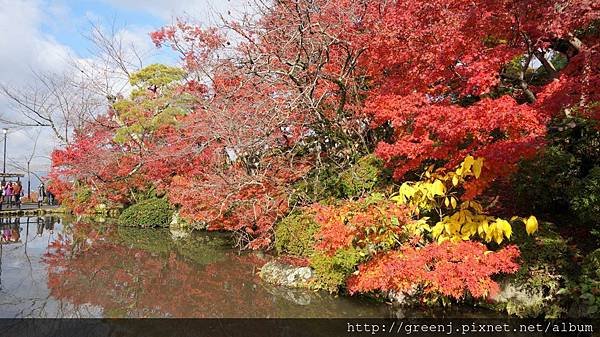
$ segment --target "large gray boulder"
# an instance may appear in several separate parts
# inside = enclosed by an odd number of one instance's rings
[[[300,267],[281,263],[276,261],[272,261],[267,263],[262,267],[259,276],[266,282],[271,284],[293,288],[310,288],[310,283],[314,276],[314,272],[312,268],[308,267]]]

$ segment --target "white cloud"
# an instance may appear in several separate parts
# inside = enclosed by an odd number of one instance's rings
[[[150,63],[160,62],[167,63],[174,63],[175,59],[166,58],[164,50],[157,49],[155,45],[152,42],[148,33],[156,29],[155,27],[145,26],[130,26],[121,29],[116,33],[116,37],[121,40],[126,47],[133,47],[129,50],[134,50],[139,53],[144,62],[144,66]],[[129,55],[129,58],[134,59],[138,56],[133,55]]]
[[[62,72],[66,68],[69,57],[72,53],[70,48],[57,42],[53,37],[45,33],[41,29],[45,15],[42,5],[39,1],[31,0],[16,1],[10,0],[0,0],[0,64],[0,83],[12,86],[23,86],[33,83],[32,71],[53,72]],[[22,128],[10,127],[7,137],[7,170],[12,169],[10,162],[17,162],[21,166],[26,166],[26,157],[33,151],[33,140],[30,132]],[[49,161],[47,157],[56,143],[48,131],[44,130],[40,139],[37,150],[37,157],[32,160],[32,168],[37,171],[46,171],[49,167]],[[7,116],[15,116],[15,112],[11,109],[5,97],[0,97],[0,115]],[[58,6],[50,10],[55,13],[62,12]],[[3,146],[3,138],[0,142],[0,153]]]
[[[0,81],[25,82],[29,79],[24,75],[30,73],[32,69],[39,69],[55,71],[59,71],[64,68],[70,52],[69,48],[59,43],[51,36],[47,35],[40,31],[43,14],[40,9],[40,5],[37,1],[29,0],[20,1],[0,0],[0,46]]]
[[[215,22],[219,14],[226,15],[230,12],[234,15],[237,14],[243,10],[248,1],[240,0],[172,0],[168,1],[162,0],[148,0],[144,1],[134,0],[103,0],[116,7],[127,8],[133,10],[147,12],[166,21],[171,21],[172,18],[182,16],[189,16],[193,18],[201,18],[204,23]]]
[[[76,23],[84,18],[75,18],[66,1],[28,0],[0,0],[0,83],[16,87],[36,84],[32,71],[43,73],[64,73],[73,61],[85,67],[96,67],[99,61],[93,57],[81,58],[70,47],[59,42],[52,34],[78,33]],[[218,14],[235,16],[244,11],[246,0],[145,0],[102,0],[113,7],[149,13],[167,24],[175,17],[186,16],[207,24],[217,21]],[[122,27],[116,34],[121,37],[124,44],[135,46],[145,60],[144,65],[155,62],[168,63],[178,63],[176,56],[154,48],[147,33],[159,27],[131,26]],[[13,161],[19,166],[26,166],[26,158],[32,153],[35,130],[10,127],[7,144],[8,169]],[[49,154],[58,143],[49,129],[43,129],[32,164],[32,170],[43,173],[49,169]],[[6,98],[0,95],[0,116],[15,117],[15,111],[11,109]],[[92,11],[88,11],[84,15],[86,21],[101,22],[102,18]],[[0,138],[0,157],[3,145]],[[104,71],[100,66],[96,71]],[[118,82],[110,84],[117,86]]]

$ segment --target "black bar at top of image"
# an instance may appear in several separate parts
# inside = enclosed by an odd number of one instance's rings
[[[168,337],[172,336],[183,337],[310,337],[365,336],[524,336],[528,337],[541,336],[600,336],[600,325],[598,320],[558,320],[554,321],[540,320],[489,319],[334,319],[166,319],[0,319],[0,337]]]

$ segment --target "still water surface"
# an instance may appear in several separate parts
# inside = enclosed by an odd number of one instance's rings
[[[239,254],[226,235],[217,233],[189,233],[166,230],[119,227],[100,221],[77,221],[64,217],[47,216],[26,218],[0,218],[0,318],[29,317],[40,318],[168,317],[221,318],[289,318],[320,317],[324,318],[449,317],[498,317],[493,313],[481,309],[455,307],[445,311],[420,308],[404,310],[363,298],[335,296],[322,292],[289,289],[265,284],[257,275],[259,268],[273,257],[258,253]]]
[[[135,229],[79,221],[75,226],[68,218],[52,217],[1,219],[2,237],[0,268],[0,317],[388,317],[394,313],[388,305],[356,298],[336,297],[329,294],[280,288],[263,283],[257,276],[258,268],[268,260],[270,256],[253,253],[240,254],[232,248],[227,237],[216,233],[203,233],[186,235],[165,230]]]

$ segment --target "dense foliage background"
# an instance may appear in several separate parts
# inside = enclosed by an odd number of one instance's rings
[[[572,294],[579,309],[593,316],[598,310],[598,275],[563,269],[556,261],[571,258],[579,267],[587,254],[598,248],[600,209],[600,145],[599,4],[592,0],[552,1],[495,0],[475,3],[471,1],[278,1],[259,5],[237,21],[224,21],[220,27],[203,27],[182,20],[149,34],[158,47],[171,48],[181,54],[182,68],[154,64],[131,76],[132,94],[114,101],[105,113],[76,134],[76,142],[54,152],[50,189],[75,212],[90,212],[100,204],[110,208],[131,206],[121,217],[129,218],[138,203],[148,204],[148,195],[162,195],[191,227],[233,231],[241,248],[272,249],[302,258],[318,272],[315,287],[334,291],[419,293],[425,303],[460,301],[498,296],[497,275],[516,273],[517,285],[540,296],[539,310],[527,313],[513,301],[504,307],[516,315],[563,315],[570,309],[559,303]],[[564,254],[545,262],[525,251],[546,243],[558,239]],[[536,268],[549,263],[545,270],[556,286],[534,280]],[[155,225],[167,223],[162,217]]]

